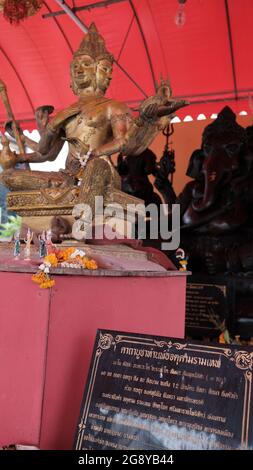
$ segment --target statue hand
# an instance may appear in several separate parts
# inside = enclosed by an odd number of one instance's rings
[[[63,140],[68,142],[74,149],[76,154],[77,153],[81,157],[85,156],[90,151],[90,147],[81,141],[80,139],[76,138],[72,137],[74,138],[63,138]]]
[[[27,163],[32,162],[32,159],[33,153],[29,153],[31,154],[16,154],[16,163]]]
[[[154,122],[161,117],[173,115],[174,112],[181,108],[190,104],[187,100],[177,100],[169,99],[165,96],[157,95],[156,96],[152,96],[143,101],[140,107],[140,115],[143,120]]]
[[[13,122],[14,121],[10,120],[5,123],[5,131],[14,139],[15,139],[15,135],[13,129]],[[24,141],[23,131],[18,123],[16,123],[17,127],[17,129],[20,135],[22,140]]]
[[[158,174],[161,179],[166,180],[168,179],[169,175],[175,171],[175,163],[170,159],[168,154],[166,152],[165,156],[164,154],[160,160]]]
[[[39,130],[41,130],[45,129],[49,121],[49,115],[53,112],[54,108],[53,106],[45,105],[43,106],[41,106],[36,109],[35,114],[36,122]]]
[[[141,118],[145,121],[151,122],[156,120],[158,113],[159,106],[160,102],[159,101],[161,100],[156,100],[156,97],[150,97],[145,100],[141,105],[140,110],[140,114]]]
[[[157,113],[158,117],[169,116],[171,116],[172,118],[173,115],[177,110],[190,104],[190,102],[185,100],[170,100],[164,105],[159,106],[158,112]]]
[[[12,152],[9,146],[9,142],[6,136],[2,134],[1,138],[1,142],[3,146],[3,148],[1,152],[0,153],[0,164],[4,170],[12,168],[14,168],[17,162],[17,156],[15,152]]]

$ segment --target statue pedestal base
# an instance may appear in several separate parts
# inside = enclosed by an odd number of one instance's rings
[[[43,449],[71,449],[97,328],[184,338],[186,274],[177,271],[165,272],[97,271],[83,275],[56,275],[56,286],[51,290],[41,290],[31,280],[31,274],[36,268],[22,264],[22,273],[13,272],[15,268],[0,264],[1,302],[1,345],[0,366],[1,370],[0,393],[0,414],[1,418],[0,437],[0,446],[15,443],[35,445]]]

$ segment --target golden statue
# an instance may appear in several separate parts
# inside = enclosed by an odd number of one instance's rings
[[[155,96],[150,97],[142,102],[139,112],[139,117],[135,118],[125,104],[104,96],[112,77],[113,56],[107,51],[103,38],[99,34],[93,23],[74,55],[71,65],[71,86],[79,101],[59,112],[49,121],[53,108],[48,106],[40,107],[36,112],[36,119],[41,138],[38,144],[22,135],[22,141],[32,149],[33,153],[18,153],[14,158],[5,139],[0,161],[5,168],[1,176],[2,181],[11,191],[8,196],[8,208],[25,217],[29,216],[29,226],[40,229],[48,229],[51,216],[60,215],[70,217],[75,204],[85,202],[94,210],[95,196],[103,196],[105,205],[118,201],[123,206],[129,203],[137,203],[141,201],[120,191],[120,178],[111,161],[110,155],[120,152],[125,155],[138,155],[146,149],[161,130],[167,127],[170,117],[174,111],[187,104],[185,101],[176,101],[171,99],[171,89],[168,82],[162,81]],[[46,172],[15,169],[12,164],[52,161],[56,159],[65,141],[69,142],[69,150],[65,169],[58,172]]]

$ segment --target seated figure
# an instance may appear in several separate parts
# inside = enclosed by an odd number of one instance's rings
[[[127,193],[139,198],[143,199],[146,206],[152,203],[158,206],[163,203],[160,196],[154,192],[153,186],[148,177],[150,175],[156,176],[158,169],[156,159],[156,155],[149,149],[147,149],[136,158],[136,156],[129,155],[125,157],[119,155],[117,163],[117,169],[122,181],[122,190]]]
[[[147,148],[159,131],[168,125],[169,117],[177,109],[187,104],[185,101],[175,101],[171,99],[171,88],[166,82],[162,82],[155,96],[147,98],[141,105],[139,117],[134,118],[126,104],[104,97],[112,76],[113,56],[107,51],[103,40],[93,23],[74,55],[71,65],[72,90],[78,97],[78,101],[60,112],[49,122],[50,107],[45,106],[38,109],[36,117],[41,138],[39,143],[27,142],[34,152],[13,156],[5,143],[3,151],[8,154],[10,162],[1,176],[2,181],[11,191],[8,197],[8,206],[22,216],[36,216],[40,221],[40,228],[45,229],[45,220],[41,226],[42,216],[70,216],[74,205],[78,203],[87,203],[94,214],[95,196],[104,196],[104,204],[118,202],[123,205],[136,199],[120,191],[120,178],[110,160],[111,155],[119,152],[137,157]],[[56,159],[65,141],[69,142],[69,149],[65,169],[58,172],[46,172],[14,169],[14,162],[30,163],[52,161]]]

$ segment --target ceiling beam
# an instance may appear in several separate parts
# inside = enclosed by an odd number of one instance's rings
[[[229,9],[228,0],[224,0],[226,16],[228,33],[229,43],[231,61],[233,78],[234,88],[235,99],[237,100],[238,98],[238,94],[237,79],[236,72],[234,55],[233,44],[232,34],[230,18],[230,14]]]
[[[107,7],[111,5],[124,2],[128,1],[126,0],[104,0],[106,1],[102,1],[95,3],[93,3],[88,5],[75,7],[71,8],[72,12],[75,13],[79,11],[89,10],[97,8]],[[44,19],[61,15],[68,14],[63,10],[59,10],[61,11],[52,12],[42,15]]]

